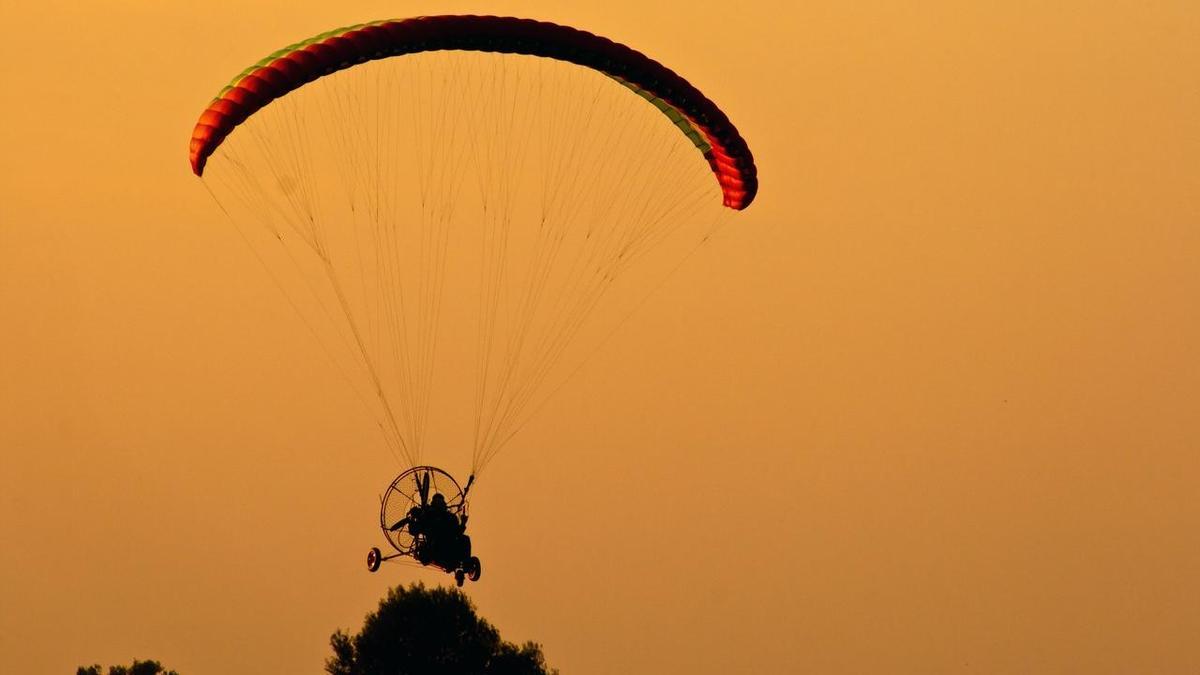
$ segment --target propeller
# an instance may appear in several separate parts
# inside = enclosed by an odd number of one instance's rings
[[[423,507],[428,505],[428,493],[430,477],[430,474],[427,470],[422,477],[417,480],[418,491],[421,498],[421,504]]]

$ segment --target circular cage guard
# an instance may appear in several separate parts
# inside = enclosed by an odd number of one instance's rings
[[[411,508],[428,505],[436,493],[444,497],[448,510],[461,518],[467,515],[467,505],[464,491],[454,478],[444,471],[433,466],[416,466],[402,473],[393,480],[382,497],[380,525],[384,535],[392,547],[401,554],[411,555],[415,549],[416,541],[407,527],[394,531],[390,528],[408,516]]]

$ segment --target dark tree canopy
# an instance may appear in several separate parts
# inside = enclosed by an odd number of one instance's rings
[[[326,661],[326,671],[331,675],[557,675],[557,671],[547,667],[539,645],[529,641],[519,646],[502,640],[493,625],[476,615],[473,603],[458,589],[428,588],[419,583],[411,586],[391,589],[376,611],[367,616],[361,632],[353,636],[339,630],[330,638],[334,656]]]
[[[158,662],[153,660],[141,661],[135,659],[131,666],[109,666],[108,675],[178,675],[177,671],[164,669]],[[86,667],[78,667],[76,675],[104,675],[102,668],[99,664]]]

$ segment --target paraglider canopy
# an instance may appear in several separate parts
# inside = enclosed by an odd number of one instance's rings
[[[377,21],[336,29],[280,49],[242,72],[218,94],[196,123],[190,147],[190,162],[195,175],[202,176],[207,159],[233,129],[263,106],[308,82],[365,61],[407,54],[445,50],[461,50],[525,54],[562,60],[603,72],[655,105],[687,135],[708,160],[723,191],[725,205],[738,210],[746,208],[756,196],[758,184],[755,166],[749,148],[725,114],[696,88],[665,66],[626,46],[588,32],[552,23],[511,17],[446,15]]]

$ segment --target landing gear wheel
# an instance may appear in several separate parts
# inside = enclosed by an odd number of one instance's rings
[[[473,556],[468,559],[467,563],[464,567],[467,577],[473,582],[478,581],[481,576],[481,564],[478,557]]]
[[[465,573],[461,568],[454,573],[456,584],[458,587],[462,587],[464,583]]]
[[[369,572],[376,572],[380,567],[382,560],[382,555],[380,549],[376,547],[372,547],[369,552],[367,558],[367,567]]]

